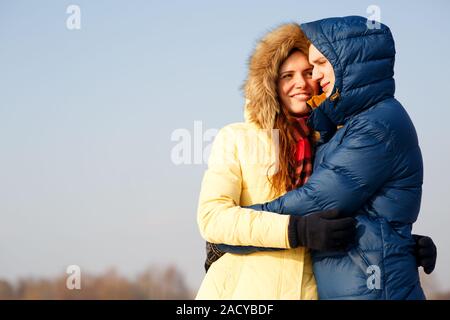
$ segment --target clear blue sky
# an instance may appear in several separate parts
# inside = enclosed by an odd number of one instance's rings
[[[198,287],[203,276],[204,246],[196,225],[196,208],[204,164],[174,165],[171,160],[171,150],[177,143],[170,140],[173,130],[184,128],[193,133],[195,120],[202,121],[204,130],[243,120],[243,98],[239,88],[246,76],[246,62],[258,38],[271,28],[285,22],[304,22],[332,16],[357,15],[367,16],[366,8],[373,3],[381,8],[381,21],[391,26],[396,42],[396,96],[404,104],[416,126],[424,156],[425,178],[422,211],[413,231],[432,236],[439,248],[438,264],[434,276],[442,289],[450,290],[450,249],[449,181],[450,149],[450,104],[445,97],[449,90],[450,53],[448,13],[450,6],[447,1],[420,2],[400,1],[210,1],[0,1],[0,243],[0,278],[13,279],[22,276],[51,276],[62,273],[68,265],[77,264],[83,271],[100,272],[111,265],[131,276],[149,265],[174,263],[182,269],[194,290]],[[81,7],[81,30],[66,29],[67,8],[72,3]]]

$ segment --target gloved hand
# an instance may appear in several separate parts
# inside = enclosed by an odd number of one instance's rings
[[[328,210],[315,213],[305,216],[301,216],[291,215],[290,217],[288,234],[291,247],[301,246],[320,251],[341,251],[346,250],[349,244],[354,240],[356,233],[356,220],[351,217],[345,217],[336,210]]]
[[[430,274],[434,270],[436,262],[437,254],[437,249],[433,241],[430,237],[419,235],[413,235],[412,236],[416,243],[415,252],[416,260],[418,266],[422,266],[426,274]]]
[[[222,251],[217,248],[217,245],[209,242],[206,242],[206,260],[204,266],[206,272],[207,272],[210,266],[222,256],[226,253]]]

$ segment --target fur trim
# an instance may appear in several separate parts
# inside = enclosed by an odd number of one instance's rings
[[[265,35],[258,44],[249,60],[249,70],[248,77],[244,84],[245,97],[247,101],[245,108],[245,113],[248,120],[255,123],[262,129],[273,129],[276,114],[280,111],[280,104],[278,99],[277,88],[278,71],[281,65],[288,56],[291,51],[295,48],[307,55],[309,42],[297,23],[290,23],[282,25]]]

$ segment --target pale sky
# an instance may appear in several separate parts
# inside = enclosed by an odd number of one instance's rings
[[[442,290],[450,290],[450,251],[446,246],[449,242],[450,154],[450,104],[444,97],[449,90],[450,53],[448,13],[450,6],[446,0],[412,4],[408,1],[316,1],[47,1],[0,1],[0,251],[0,278],[13,280],[25,276],[50,277],[62,274],[68,265],[78,264],[83,272],[101,272],[112,265],[130,277],[152,264],[176,264],[185,275],[189,285],[196,291],[203,277],[204,247],[196,222],[196,211],[201,179],[206,166],[195,159],[196,150],[202,151],[210,142],[201,138],[208,129],[218,129],[229,123],[242,121],[244,100],[239,88],[245,78],[247,60],[257,40],[270,29],[284,22],[305,22],[333,16],[358,15],[369,16],[366,10],[369,5],[377,5],[381,11],[381,21],[391,27],[396,43],[396,96],[405,107],[416,126],[424,156],[425,172],[422,208],[413,232],[432,236],[438,247],[438,264],[433,276]],[[176,165],[171,159],[171,151],[177,143],[171,140],[172,132],[185,128],[192,138],[191,164]],[[69,30],[66,26],[67,6],[77,4],[81,10],[81,30]],[[202,127],[195,132],[195,121],[200,121]]]

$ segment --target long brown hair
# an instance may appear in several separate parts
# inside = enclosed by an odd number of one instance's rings
[[[274,175],[273,166],[265,173],[271,186],[271,195],[276,196],[294,188],[296,163],[293,153],[296,147],[293,126],[289,112],[280,102],[277,86],[280,68],[283,62],[296,50],[308,56],[308,40],[297,23],[283,24],[269,32],[259,41],[249,60],[249,72],[243,87],[246,100],[245,108],[247,120],[254,123],[260,128],[270,133],[274,129],[278,129],[278,150],[277,161],[274,165],[276,170]]]
[[[296,183],[297,179],[295,171],[297,164],[294,154],[296,147],[296,140],[293,133],[296,120],[295,118],[278,98],[278,102],[280,107],[280,112],[275,116],[274,129],[278,131],[278,156],[277,169],[276,173],[272,176],[269,175],[269,169],[267,175],[268,179],[271,184],[271,191],[273,195],[278,195],[296,188],[297,187]],[[294,52],[303,52],[295,48],[289,52],[288,58]]]

